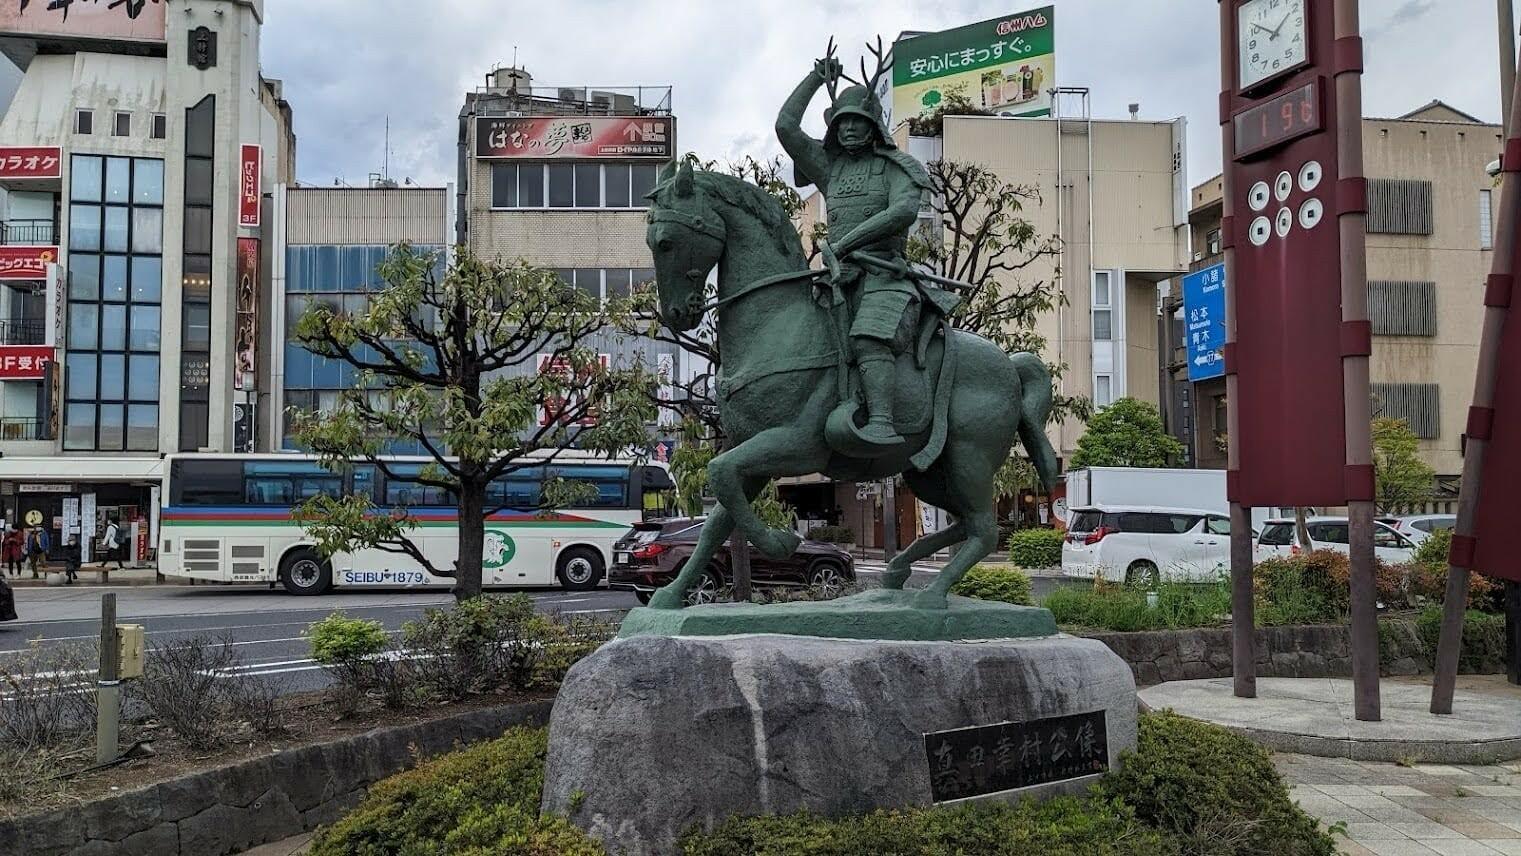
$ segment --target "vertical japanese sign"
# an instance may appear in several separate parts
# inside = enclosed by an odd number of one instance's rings
[[[949,30],[901,39],[894,46],[892,117],[895,122],[928,115],[952,99],[962,99],[976,107],[1004,116],[1035,117],[1050,115],[1052,104],[1050,91],[1055,85],[1054,30],[1054,7],[1049,6]]]
[[[241,148],[241,163],[239,175],[239,225],[245,227],[259,227],[261,222],[261,174],[262,152],[261,146],[244,144]]]
[[[542,375],[553,375],[567,381],[570,388],[561,395],[547,395],[539,412],[539,425],[545,426],[566,420],[569,412],[580,408],[582,396],[575,387],[585,387],[591,379],[586,376],[589,369],[583,369],[580,377],[572,378],[574,368],[568,359],[553,354],[543,353],[537,356],[537,372]],[[596,405],[590,405],[585,408],[583,416],[572,424],[583,426],[596,425],[598,417]],[[610,354],[598,354],[598,361],[604,372],[610,365]]]
[[[97,523],[97,497],[95,493],[91,492],[83,494],[81,498],[80,519],[81,530],[80,537],[81,563],[88,563],[92,561],[93,541],[98,530]]]
[[[237,247],[237,291],[235,349],[236,357],[235,388],[239,390],[250,389],[255,385],[257,362],[257,318],[260,271],[260,242],[258,238],[239,237]]]
[[[1225,265],[1221,263],[1185,276],[1182,281],[1185,314],[1184,327],[1187,344],[1188,375],[1190,381],[1197,382],[1218,377],[1224,374],[1223,348],[1226,340]]]

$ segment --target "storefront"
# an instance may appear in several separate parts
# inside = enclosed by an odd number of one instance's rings
[[[160,458],[83,458],[57,459],[9,457],[0,459],[0,513],[7,528],[42,526],[49,534],[52,558],[63,558],[66,539],[83,537],[82,561],[100,561],[99,539],[109,522],[115,519],[128,540],[124,558],[130,565],[151,561],[158,519],[159,492],[162,484],[163,462]],[[50,473],[45,479],[36,473]]]

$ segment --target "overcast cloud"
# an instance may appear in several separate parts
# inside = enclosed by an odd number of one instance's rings
[[[304,184],[331,184],[337,177],[356,185],[383,167],[385,118],[391,123],[391,175],[438,186],[455,179],[457,119],[464,92],[482,84],[488,71],[517,57],[540,85],[673,85],[680,147],[709,159],[780,153],[770,125],[781,102],[833,35],[843,44],[847,67],[854,67],[863,43],[879,34],[889,41],[901,31],[942,29],[1016,12],[1040,3],[896,0],[801,2],[726,0],[267,0],[262,59],[265,76],[283,79],[299,137],[297,175]],[[1057,84],[1090,87],[1095,118],[1124,118],[1128,103],[1139,102],[1143,119],[1188,118],[1190,179],[1196,183],[1220,171],[1217,115],[1219,77],[1217,0],[1053,0],[1055,4]],[[1366,47],[1365,112],[1371,116],[1398,116],[1437,98],[1487,121],[1498,121],[1498,58],[1494,3],[1490,0],[1361,0]]]

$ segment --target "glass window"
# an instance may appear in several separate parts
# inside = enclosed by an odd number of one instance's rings
[[[107,354],[100,355],[100,389],[99,396],[100,400],[120,401],[126,399],[125,356],[121,354]]]
[[[1493,229],[1492,190],[1485,189],[1480,191],[1480,218],[1480,249],[1489,250],[1493,248]]]
[[[186,152],[187,156],[209,158],[214,157],[215,113],[215,96],[208,95],[194,107],[186,110]]]
[[[85,353],[69,352],[66,358],[66,395],[70,399],[94,400],[97,396],[97,357],[93,352]]]
[[[1292,544],[1294,525],[1289,523],[1276,523],[1265,526],[1258,543],[1269,546],[1286,546]]]
[[[150,257],[136,256],[131,259],[131,298],[133,302],[160,302],[162,279],[162,265],[160,257]]]
[[[70,207],[70,238],[69,245],[71,250],[86,251],[98,251],[101,247],[101,207],[94,205],[76,205]]]
[[[1409,546],[1405,538],[1388,527],[1375,524],[1374,537],[1374,547],[1401,548]]]
[[[87,450],[95,448],[95,414],[96,408],[94,404],[71,404],[66,405],[65,414],[64,448],[70,450]]]
[[[160,308],[155,305],[135,305],[131,309],[130,348],[134,351],[159,352],[161,346],[160,329]]]
[[[124,207],[111,206],[104,209],[103,249],[109,252],[126,252],[128,247],[128,226],[129,210]]]
[[[127,407],[127,449],[133,451],[155,451],[158,447],[158,406],[154,404],[132,404]]]
[[[159,205],[163,204],[164,180],[164,162],[156,159],[139,159],[134,162],[134,185],[133,200],[134,204]]]
[[[574,273],[574,285],[579,290],[585,292],[595,299],[601,299],[601,269],[576,269]]]
[[[649,201],[644,197],[653,190],[657,177],[657,166],[652,164],[636,164],[631,167],[631,199],[635,207],[647,207]]]
[[[241,462],[234,460],[177,460],[172,466],[170,504],[203,506],[234,505],[239,503],[243,495],[243,475]]]
[[[617,298],[626,298],[630,296],[631,272],[627,269],[606,269],[605,274],[605,297],[609,300]]]
[[[1108,375],[1099,375],[1095,377],[1094,392],[1094,405],[1098,407],[1105,407],[1113,402],[1112,389],[1112,378]]]
[[[575,201],[574,190],[574,167],[569,164],[550,164],[546,166],[548,181],[548,207],[563,208],[572,207]]]
[[[100,291],[101,299],[116,301],[125,301],[127,293],[127,273],[128,261],[125,256],[105,256],[102,261],[102,273],[100,281]]]
[[[159,358],[155,355],[131,354],[130,365],[129,386],[127,397],[132,400],[141,401],[156,401],[159,397]]]
[[[492,169],[492,206],[497,208],[516,207],[518,203],[517,180],[517,164],[493,164]]]
[[[89,110],[76,110],[75,129],[75,134],[88,135],[93,134],[93,112]]]
[[[1315,523],[1307,525],[1312,541],[1340,544],[1349,544],[1348,529],[1348,524],[1342,523]]]
[[[137,253],[160,254],[162,250],[163,212],[158,208],[133,208],[132,213],[132,252]]]
[[[1112,337],[1112,311],[1108,309],[1093,309],[1093,341],[1110,341]]]
[[[607,164],[604,168],[604,178],[606,198],[605,206],[611,208],[625,208],[630,206],[629,180],[630,166],[626,164]]]
[[[68,275],[70,299],[94,300],[99,298],[101,257],[93,255],[75,253],[70,256]]]
[[[98,348],[98,308],[95,304],[79,303],[69,303],[69,332],[68,347],[81,350],[93,350]]]
[[[124,406],[120,404],[103,404],[98,407],[99,417],[99,440],[97,448],[104,450],[123,450],[125,441]]]
[[[212,250],[212,218],[211,209],[187,206],[185,210],[184,231],[184,251],[191,254],[210,254]]]
[[[122,304],[103,304],[100,309],[101,315],[101,329],[100,346],[102,350],[126,350],[127,331],[126,314],[127,307]]]
[[[1192,515],[1174,515],[1159,516],[1164,525],[1161,531],[1172,534],[1182,534],[1190,532],[1200,523],[1201,517]]]
[[[123,137],[131,135],[131,114],[127,112],[117,112],[114,117],[113,136]]]
[[[274,476],[246,476],[244,482],[245,486],[244,501],[250,505],[261,505],[288,506],[294,504],[294,490],[291,478]]]
[[[208,206],[213,204],[213,161],[209,159],[195,158],[187,158],[185,165],[186,170],[185,189],[185,201],[187,205],[197,205]]]
[[[601,206],[601,165],[596,163],[574,165],[575,181],[575,207],[586,208],[595,208]]]
[[[130,158],[112,157],[106,159],[105,182],[105,201],[124,204],[129,202],[130,196],[131,168],[131,162]]]
[[[373,504],[379,497],[377,491],[377,469],[371,465],[361,465],[355,467],[352,474],[352,493],[357,496],[367,497]]]
[[[71,199],[75,201],[101,201],[102,177],[104,165],[103,158],[96,156],[74,156],[71,161]]]
[[[184,308],[185,334],[184,343],[184,349],[194,351],[210,351],[210,304],[198,303],[185,303]]]
[[[1095,271],[1093,286],[1093,307],[1107,307],[1111,306],[1110,281],[1110,271]]]
[[[210,277],[211,261],[209,255],[187,255],[183,261],[183,274],[182,279],[184,296],[184,300],[192,300],[208,301],[210,296]]]
[[[638,289],[654,287],[655,277],[655,271],[651,268],[632,269],[631,276],[633,287]]]
[[[518,169],[518,206],[526,208],[543,207],[545,195],[544,186],[545,177],[543,164],[519,164]]]
[[[1206,532],[1215,535],[1230,535],[1230,519],[1221,517],[1208,517],[1206,524]]]
[[[322,476],[313,476],[303,477],[296,480],[296,493],[299,501],[303,501],[319,495],[323,495],[336,498],[343,494],[343,484],[341,475],[329,474]]]
[[[151,124],[151,133],[150,135],[152,139],[167,139],[167,116],[164,114],[153,114]]]

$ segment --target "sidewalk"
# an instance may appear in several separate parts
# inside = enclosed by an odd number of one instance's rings
[[[80,568],[75,586],[137,586],[152,585],[158,582],[156,569],[152,567],[129,568],[119,571],[113,564],[109,571],[109,582],[102,582],[99,565],[91,563]],[[47,587],[46,574],[51,573],[63,574],[64,568],[63,563],[53,563],[40,568],[41,579],[33,579],[30,570],[24,567],[19,577],[4,574],[4,581],[13,588]]]

